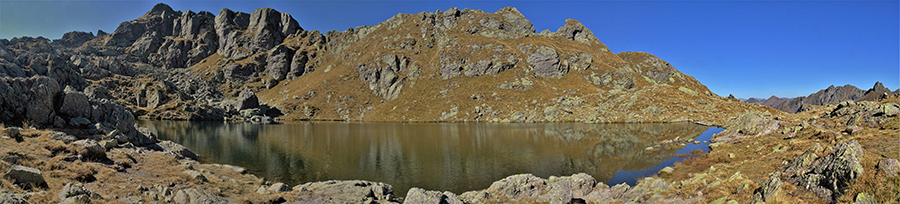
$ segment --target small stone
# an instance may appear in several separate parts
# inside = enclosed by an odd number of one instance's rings
[[[668,167],[668,166],[664,168],[657,173],[660,174],[664,174],[662,173],[670,174],[674,172],[676,170],[672,167]]]
[[[23,129],[19,127],[7,127],[5,128],[4,129],[4,133],[8,136],[12,138],[16,138],[18,139],[22,137],[20,133]]]
[[[858,194],[857,195],[855,199],[855,204],[876,204],[878,203],[873,196],[867,193],[863,192]]]
[[[895,159],[887,158],[883,158],[882,160],[878,162],[877,167],[880,170],[888,177],[892,177],[897,176],[900,171],[900,165],[898,165],[898,161]]]
[[[198,180],[204,182],[208,182],[208,180],[204,175],[199,172],[192,170],[186,170],[182,172],[186,174],[193,180]]]

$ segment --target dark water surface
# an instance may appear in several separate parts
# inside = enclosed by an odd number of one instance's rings
[[[583,172],[591,175],[599,181],[612,185],[625,182],[633,185],[638,178],[654,175],[661,169],[683,159],[675,154],[684,154],[697,149],[708,151],[707,144],[690,144],[679,150],[644,151],[646,147],[677,137],[708,141],[713,134],[723,130],[686,123],[666,124],[593,124],[571,123],[361,123],[327,122],[291,123],[272,125],[256,125],[247,123],[231,124],[218,122],[159,121],[139,121],[140,125],[145,126],[156,132],[161,139],[170,140],[184,145],[200,155],[203,162],[221,163],[245,167],[252,173],[270,180],[287,183],[291,186],[307,182],[331,180],[367,180],[392,184],[398,196],[405,196],[407,190],[412,187],[459,193],[487,188],[493,182],[514,174],[530,173],[543,178],[551,176],[566,176]]]

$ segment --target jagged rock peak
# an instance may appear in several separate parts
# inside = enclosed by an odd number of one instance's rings
[[[878,81],[874,84],[873,88],[872,88],[867,91],[877,91],[890,92],[890,89],[884,87],[884,85],[879,81]]]
[[[591,30],[587,28],[579,21],[572,19],[567,19],[563,27],[560,27],[556,33],[557,34],[576,41],[584,43],[598,43],[600,42],[593,34]]]
[[[173,10],[169,5],[162,3],[158,3],[149,11],[142,16],[142,17],[161,16],[165,16],[176,15],[176,11]]]
[[[269,26],[271,26],[282,33],[282,38],[303,30],[298,23],[290,14],[278,11],[268,7],[255,9],[250,15],[249,27],[248,29],[255,32],[261,31]]]
[[[514,7],[505,7],[494,13],[497,14],[501,14],[507,22],[511,23],[512,28],[510,29],[515,33],[535,33],[535,29],[531,21],[530,21]]]

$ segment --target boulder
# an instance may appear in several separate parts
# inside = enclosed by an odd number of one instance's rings
[[[863,149],[855,139],[848,142],[840,142],[834,147],[834,151],[829,153],[820,159],[810,162],[809,161],[816,159],[814,153],[816,152],[815,147],[802,155],[785,167],[785,180],[797,186],[805,188],[811,191],[816,195],[831,203],[835,202],[854,181],[862,175],[864,169],[859,160],[864,154]]]
[[[419,188],[411,188],[404,199],[404,204],[461,204],[466,203],[458,198],[456,195],[451,192],[427,191],[423,189]]]
[[[55,110],[54,102],[56,101],[57,96],[60,92],[60,87],[53,79],[37,76],[30,78],[33,82],[29,94],[30,101],[26,105],[26,118],[38,124],[36,125],[45,125],[52,124],[55,117],[54,109]]]
[[[251,108],[255,108],[259,106],[258,98],[257,97],[254,92],[247,88],[245,88],[240,92],[238,97],[237,100],[236,107],[238,110],[242,110]]]
[[[76,137],[63,132],[53,131],[47,134],[53,139],[61,141],[67,144],[77,140],[77,138]]]
[[[886,158],[884,158],[878,162],[877,167],[882,173],[888,177],[893,177],[897,176],[898,172],[900,172],[900,165],[896,159]]]
[[[568,67],[560,66],[559,61],[559,57],[558,52],[554,49],[550,47],[544,46],[539,46],[536,50],[529,54],[526,60],[536,75],[541,77],[556,78],[560,78],[568,72]]]
[[[100,145],[97,141],[89,139],[85,139],[83,140],[79,140],[71,143],[76,147],[76,151],[81,155],[86,158],[93,159],[103,159],[107,158],[106,152],[106,148]]]
[[[172,200],[172,202],[180,204],[209,204],[226,203],[230,203],[229,200],[211,191],[207,187],[200,185],[196,185],[195,187],[178,190]]]
[[[5,190],[1,190],[3,191],[0,191],[0,203],[7,204],[28,204],[29,202],[25,199],[20,196]]]
[[[24,166],[16,165],[12,165],[9,171],[6,172],[3,177],[8,180],[24,188],[38,187],[41,188],[47,187],[47,184],[44,179],[42,175],[40,170],[33,168]]]
[[[200,157],[184,146],[171,141],[165,140],[148,146],[153,150],[160,151],[174,155],[177,159],[181,159],[188,158],[194,160],[196,160]]]
[[[291,187],[283,183],[281,183],[280,182],[272,185],[267,188],[268,191],[273,193],[286,192],[291,191],[292,189]]]
[[[540,201],[548,201],[551,203],[570,203],[575,198],[579,198],[587,195],[592,192],[593,189],[597,182],[592,176],[584,173],[579,173],[571,176],[559,177],[552,176],[547,180],[548,192],[545,194],[540,196]]]
[[[3,129],[3,133],[11,138],[17,139],[21,139],[22,137],[22,135],[20,133],[23,129],[19,127],[6,127],[4,128]]]
[[[89,201],[91,197],[98,198],[99,194],[95,193],[84,187],[84,185],[79,183],[77,184],[70,182],[64,186],[64,189],[57,194],[61,201],[60,203],[90,203]],[[86,200],[89,202],[76,202],[79,201],[83,201]]]
[[[203,182],[208,182],[208,179],[201,173],[197,171],[193,170],[184,170],[183,173],[187,174],[190,179]]]
[[[59,111],[61,114],[69,116],[74,118],[77,117],[90,117],[91,110],[89,101],[87,96],[83,93],[76,90],[71,86],[66,86],[64,93],[62,105],[60,107]]]
[[[763,203],[769,201],[780,193],[782,189],[782,181],[777,176],[772,176],[768,179],[758,188],[754,191],[753,198],[753,203]]]
[[[357,180],[342,181],[332,180],[328,181],[305,183],[292,188],[302,193],[308,193],[314,196],[322,198],[322,200],[330,200],[334,203],[361,203],[372,200],[378,202],[394,202],[393,188],[388,184]]]

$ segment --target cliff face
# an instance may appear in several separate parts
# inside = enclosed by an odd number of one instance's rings
[[[250,14],[223,9],[216,15],[209,12],[176,11],[164,4],[158,4],[142,17],[123,23],[111,34],[73,32],[56,41],[26,37],[0,41],[0,76],[17,77],[45,75],[58,81],[61,87],[71,86],[76,90],[104,88],[110,92],[109,97],[126,106],[142,117],[168,119],[216,120],[262,114],[290,119],[388,121],[508,121],[512,122],[555,121],[617,122],[720,121],[724,113],[769,109],[725,99],[714,94],[692,77],[682,73],[665,61],[647,53],[637,52],[613,53],[578,21],[569,19],[555,32],[536,33],[530,21],[514,8],[509,7],[490,13],[477,10],[451,8],[447,10],[414,14],[399,14],[380,24],[324,33],[305,30],[288,14],[269,8],[258,9]],[[242,91],[259,99],[260,107],[244,107],[235,99]]]

